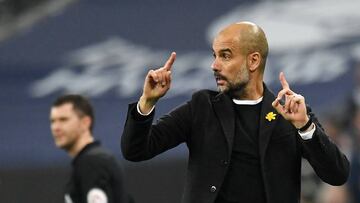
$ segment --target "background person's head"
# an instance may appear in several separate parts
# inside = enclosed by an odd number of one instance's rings
[[[93,140],[92,135],[92,131],[94,123],[94,116],[93,109],[90,103],[87,99],[82,96],[78,95],[66,95],[60,97],[55,100],[51,108],[50,116],[51,128],[55,143],[57,147],[63,149],[68,152],[72,155],[76,155],[77,152],[82,149],[85,144],[87,144]]]
[[[268,43],[264,32],[258,25],[248,22],[240,22],[238,23],[232,24],[222,30],[215,38],[213,42],[214,61],[212,65],[219,91],[224,92],[240,92],[253,80],[258,83],[263,81],[262,80],[268,53]]]

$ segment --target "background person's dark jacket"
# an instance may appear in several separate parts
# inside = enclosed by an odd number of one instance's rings
[[[129,197],[124,188],[122,169],[115,157],[107,150],[100,145],[100,142],[96,141],[85,146],[74,159],[72,162],[72,174],[66,187],[66,194],[70,196],[71,202],[78,203],[87,203],[87,195],[90,190],[95,188],[103,191],[106,195],[109,203],[130,203]]]

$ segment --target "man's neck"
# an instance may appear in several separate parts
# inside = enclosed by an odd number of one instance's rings
[[[67,150],[67,152],[69,155],[69,156],[73,158],[78,155],[83,148],[87,145],[95,141],[94,140],[94,139],[90,132],[88,132],[84,134],[80,136],[80,137],[77,141],[71,148],[72,149]]]
[[[256,82],[249,81],[249,83],[240,91],[242,92],[235,93],[232,95],[233,99],[240,100],[257,100],[263,96],[264,89],[262,81]]]

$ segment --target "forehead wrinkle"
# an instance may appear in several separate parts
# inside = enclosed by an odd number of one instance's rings
[[[213,45],[213,51],[220,52],[229,51],[233,53],[237,51],[239,47],[237,46],[239,42],[239,41],[238,37],[225,37],[221,35],[219,35],[219,36],[215,38]]]

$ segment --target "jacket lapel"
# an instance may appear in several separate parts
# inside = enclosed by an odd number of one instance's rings
[[[212,100],[214,109],[216,114],[217,115],[226,138],[228,146],[228,153],[231,154],[235,129],[235,119],[234,121],[235,116],[232,102],[231,100],[227,95],[220,93]]]
[[[259,133],[259,149],[261,161],[263,163],[265,155],[266,150],[273,130],[278,120],[279,115],[276,110],[272,107],[272,102],[274,101],[275,97],[273,93],[269,91],[265,85],[264,83],[264,91],[263,102],[261,110],[260,120]],[[276,114],[275,118],[270,121],[266,118],[267,115],[272,112]]]

